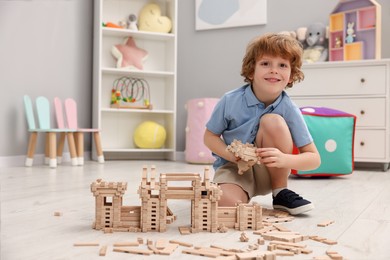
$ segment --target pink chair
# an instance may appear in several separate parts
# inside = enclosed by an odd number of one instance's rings
[[[73,143],[73,146],[69,145],[69,149],[71,154],[75,153],[75,156],[71,156],[71,162],[73,166],[78,165],[78,161],[75,143],[74,139],[75,137],[73,133],[76,133],[76,129],[68,129],[73,132],[72,135],[68,135],[70,134],[66,132],[61,132],[60,135],[60,139],[58,143],[57,150],[57,162],[59,165],[62,161],[62,157],[64,145],[66,137],[68,138],[68,144]],[[56,117],[57,127],[60,129],[66,129],[63,113],[62,105],[62,101],[57,97],[55,97],[54,100],[55,115]]]
[[[65,100],[65,111],[67,123],[68,128],[77,129],[75,134],[76,138],[77,153],[79,165],[84,165],[84,133],[92,133],[94,138],[95,145],[97,156],[97,161],[100,163],[104,163],[104,156],[102,150],[100,134],[100,130],[93,128],[78,128],[77,109],[77,105],[74,99],[70,98]]]

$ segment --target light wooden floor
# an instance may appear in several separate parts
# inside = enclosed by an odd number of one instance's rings
[[[68,164],[63,165],[54,170],[44,166],[0,168],[1,192],[1,260],[30,259],[165,259],[197,259],[206,257],[183,254],[181,245],[171,256],[144,256],[113,252],[112,247],[114,242],[135,241],[138,237],[155,240],[161,238],[181,240],[199,246],[219,245],[224,247],[246,249],[248,245],[256,243],[258,235],[253,234],[251,230],[245,231],[250,239],[248,243],[239,242],[240,231],[230,230],[226,233],[212,233],[204,232],[188,235],[180,235],[177,227],[190,224],[190,201],[171,200],[167,203],[178,219],[168,226],[168,231],[164,233],[121,233],[105,234],[101,231],[92,230],[91,226],[94,219],[94,198],[90,191],[90,184],[98,178],[108,181],[128,181],[128,190],[124,198],[124,205],[140,205],[137,190],[140,183],[142,166],[155,164],[158,172],[196,172],[203,173],[204,166],[176,162],[160,161],[106,161],[105,165],[87,161],[84,167],[73,167]],[[390,172],[383,172],[379,169],[355,170],[352,175],[344,177],[315,179],[290,178],[290,188],[315,203],[315,209],[306,215],[297,217],[291,222],[283,224],[288,228],[305,235],[317,235],[338,241],[337,245],[330,246],[311,240],[301,242],[314,251],[308,255],[297,255],[293,257],[280,257],[276,259],[312,259],[316,256],[325,255],[325,251],[329,249],[335,250],[347,259],[390,259]],[[97,242],[101,245],[109,245],[106,257],[98,257],[99,247],[73,247],[75,242]],[[271,195],[254,199],[264,207],[271,208],[272,202]],[[325,227],[317,227],[317,224],[325,220],[334,220],[335,224]],[[63,216],[57,217],[52,215],[57,211],[62,212]],[[266,250],[267,240],[265,245],[260,250]]]

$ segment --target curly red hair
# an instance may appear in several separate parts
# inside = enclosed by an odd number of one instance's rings
[[[291,69],[291,77],[292,81],[286,87],[291,88],[294,83],[302,81],[304,79],[304,75],[301,69],[302,63],[303,48],[301,43],[291,36],[282,34],[269,33],[255,38],[249,43],[246,49],[246,53],[243,59],[241,72],[241,76],[243,76],[245,82],[252,83],[252,79],[255,69],[256,61],[266,55],[281,57],[290,61]]]

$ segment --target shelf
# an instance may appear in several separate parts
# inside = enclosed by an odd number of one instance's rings
[[[150,109],[127,109],[109,108],[102,108],[101,110],[102,112],[111,113],[143,113],[154,114],[152,113],[159,114],[173,114],[176,112],[172,110]]]
[[[138,16],[142,8],[151,2],[148,0],[95,0],[94,43],[94,90],[93,125],[101,130],[102,149],[106,159],[163,159],[174,160],[176,144],[176,99],[177,85],[176,81],[177,65],[177,0],[157,0],[153,2],[161,8],[161,15],[170,17],[172,24],[172,31],[167,33],[140,31],[119,28],[103,27],[102,23],[112,22],[118,24],[124,21],[132,14]],[[138,126],[146,121],[152,121],[164,127],[166,131],[166,138],[163,146],[159,149],[138,149],[133,140],[134,133]],[[117,60],[112,53],[113,46],[123,44],[127,41],[126,37],[132,37],[136,46],[146,51],[147,55],[142,62],[143,68],[138,69],[134,67],[117,68]],[[111,108],[113,90],[120,91],[120,98],[136,98],[135,103],[125,103],[139,108]],[[140,109],[146,99],[150,102],[152,109]],[[136,85],[134,78],[142,79],[143,85]]]
[[[168,41],[174,39],[175,35],[170,33],[156,33],[152,32],[134,31],[126,29],[122,29],[112,28],[103,27],[102,30],[103,36],[125,37],[127,37],[131,36],[138,39],[152,40],[163,41]]]
[[[174,72],[160,71],[137,70],[133,69],[129,69],[123,68],[124,69],[118,68],[103,68],[101,69],[102,73],[116,75],[122,75],[131,74],[135,76],[142,76],[161,77],[170,77],[175,75]]]

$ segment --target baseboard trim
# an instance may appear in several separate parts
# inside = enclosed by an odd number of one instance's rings
[[[18,167],[25,166],[26,155],[20,155],[18,156],[4,156],[0,157],[0,168],[9,167]],[[44,163],[44,154],[37,154],[35,155],[34,156],[34,160],[33,165],[43,165]],[[62,158],[62,162],[66,163],[71,161],[70,153],[68,152],[64,152]],[[91,160],[91,154],[89,151],[85,151],[87,152],[84,152],[84,160],[87,161]]]

